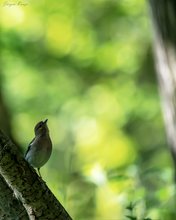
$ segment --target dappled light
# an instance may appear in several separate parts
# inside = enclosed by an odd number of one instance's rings
[[[2,94],[9,112],[12,133],[24,152],[29,142],[34,135],[33,130],[35,123],[48,117],[48,124],[53,145],[53,152],[49,161],[41,170],[43,178],[55,195],[63,204],[74,219],[103,219],[123,219],[128,213],[128,206],[131,202],[136,204],[136,212],[139,217],[146,215],[153,219],[159,218],[161,211],[159,207],[161,203],[170,198],[173,193],[171,164],[166,145],[166,140],[160,106],[160,102],[153,65],[150,61],[151,57],[150,35],[147,8],[144,1],[122,0],[118,1],[108,0],[75,1],[71,0],[61,1],[27,1],[27,5],[17,5],[17,1],[12,1],[15,5],[8,6],[6,1],[1,0],[0,13],[1,39],[0,37],[1,63],[0,82]],[[159,179],[154,181],[156,174]]]

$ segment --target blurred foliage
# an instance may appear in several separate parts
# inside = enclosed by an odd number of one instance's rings
[[[135,207],[136,217],[147,219],[157,219],[162,216],[171,216],[174,211],[174,207],[167,210],[174,192],[172,182],[171,159],[168,152],[163,124],[151,50],[150,28],[148,11],[144,1],[132,0],[101,0],[77,1],[69,0],[51,1],[47,0],[33,1],[0,0],[0,26],[1,30],[0,37],[1,69],[0,82],[2,94],[9,111],[13,134],[25,151],[27,146],[33,135],[33,126],[40,120],[48,118],[50,131],[54,147],[51,159],[41,170],[44,179],[55,194],[67,209],[74,219],[125,219],[126,208],[130,202],[138,202]]]

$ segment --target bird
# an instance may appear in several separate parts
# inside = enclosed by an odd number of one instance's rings
[[[34,129],[35,136],[33,140],[31,141],[25,154],[25,158],[27,162],[35,168],[37,168],[39,176],[41,177],[40,169],[49,159],[51,155],[52,151],[52,142],[49,134],[49,130],[47,124],[48,119],[46,119],[46,120],[38,122],[35,126]]]

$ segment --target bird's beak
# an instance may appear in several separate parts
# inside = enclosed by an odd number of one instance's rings
[[[43,123],[45,123],[46,124],[48,120],[47,118]]]

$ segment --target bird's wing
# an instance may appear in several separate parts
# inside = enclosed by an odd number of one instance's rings
[[[27,151],[26,151],[24,156],[25,158],[30,149],[32,144],[35,139],[34,137],[33,140],[29,143]]]

